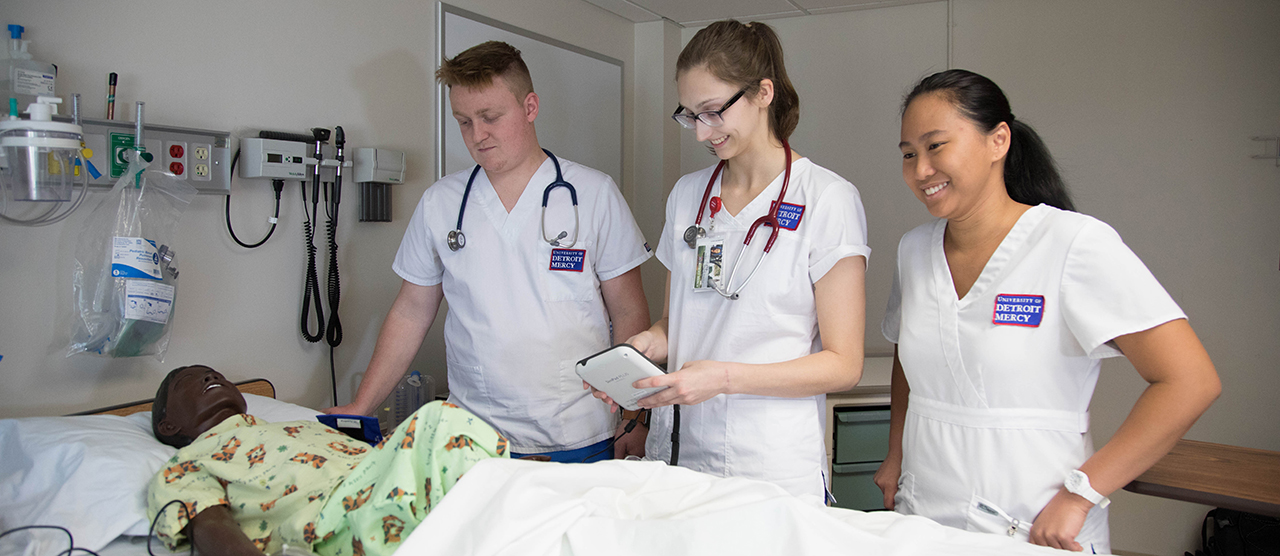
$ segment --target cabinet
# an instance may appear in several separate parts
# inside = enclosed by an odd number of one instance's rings
[[[837,406],[833,408],[833,435],[831,490],[836,500],[835,507],[862,510],[884,510],[882,493],[873,480],[875,473],[887,454],[889,431],[889,409],[887,405],[871,405],[867,406]]]
[[[829,487],[836,500],[833,506],[861,510],[883,509],[883,495],[873,481],[874,475],[888,450],[890,389],[892,356],[866,357],[862,378],[857,387],[847,391],[828,394],[826,398],[826,433]]]

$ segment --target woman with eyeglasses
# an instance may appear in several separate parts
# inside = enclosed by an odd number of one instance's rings
[[[825,393],[850,389],[860,380],[863,360],[864,278],[868,253],[865,217],[858,191],[849,182],[790,149],[788,139],[799,120],[798,97],[786,74],[780,40],[766,24],[721,20],[698,32],[678,57],[676,75],[680,102],[673,119],[694,132],[720,160],[717,165],[683,176],[671,191],[657,256],[669,271],[663,318],[627,341],[655,362],[667,361],[669,374],[637,381],[635,387],[669,387],[640,401],[642,408],[653,408],[645,450],[648,456],[716,475],[749,477],[774,482],[793,494],[823,503],[826,460],[823,438]],[[673,451],[673,432],[678,433],[678,448]]]
[[[894,283],[882,331],[896,346],[893,370],[889,454],[873,479],[883,490],[886,507],[905,514],[922,515],[946,525],[1000,534],[1055,548],[1109,554],[1106,496],[1133,480],[1167,453],[1222,390],[1213,364],[1177,304],[1110,226],[1075,211],[1049,151],[1033,129],[1013,115],[1004,92],[988,78],[963,70],[948,70],[922,79],[904,100],[901,119],[902,169],[907,186],[937,220],[908,232],[899,243]],[[1115,434],[1095,454],[1089,432],[1089,407],[1103,358],[1125,356],[1149,385]]]

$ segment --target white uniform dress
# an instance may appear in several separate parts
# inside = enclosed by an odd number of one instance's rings
[[[511,452],[540,453],[580,448],[610,438],[614,431],[608,408],[585,391],[574,370],[575,362],[610,346],[610,325],[599,284],[626,273],[652,256],[618,188],[606,174],[561,158],[562,177],[576,187],[580,222],[577,243],[567,250],[554,248],[544,241],[541,226],[543,189],[555,179],[554,163],[548,158],[535,173],[509,215],[483,170],[477,173],[467,204],[463,226],[466,246],[455,253],[446,244],[447,233],[454,229],[471,168],[445,177],[425,191],[408,225],[392,269],[407,282],[424,286],[441,284],[448,309],[444,330],[448,370],[449,400],[486,421],[511,441]],[[551,192],[545,217],[547,234],[553,238],[564,230],[572,240],[575,214],[568,189],[560,186]]]
[[[760,268],[737,300],[729,300],[712,291],[692,291],[696,253],[683,240],[683,231],[694,222],[712,168],[686,175],[677,182],[668,200],[658,258],[671,272],[669,329],[668,333],[669,369],[673,371],[694,360],[710,360],[750,363],[773,363],[797,359],[820,350],[813,285],[843,257],[868,256],[865,215],[857,188],[836,174],[804,158],[794,161],[778,238]],[[775,482],[791,492],[821,503],[824,490],[825,449],[823,440],[825,395],[797,398],[722,394],[696,405],[681,407],[679,465],[720,476],[741,476]],[[746,233],[756,219],[768,213],[782,185],[782,174],[734,217],[722,209],[715,217],[713,234],[725,234],[723,266],[726,275],[741,254]],[[645,452],[648,457],[670,461],[672,407],[663,407],[653,413]],[[730,287],[736,289],[751,271],[773,228],[760,226]],[[720,175],[711,195],[719,196]],[[702,226],[709,227],[708,208]]]
[[[1032,522],[1063,485],[1066,475],[1093,455],[1087,411],[1103,358],[1122,355],[1111,340],[1186,316],[1113,228],[1089,216],[1040,205],[1025,212],[998,247],[965,297],[958,300],[943,248],[946,219],[925,224],[906,234],[900,242],[894,284],[882,330],[887,339],[897,344],[910,391],[903,441],[903,462],[895,509],[901,513],[922,515],[951,526],[1026,538]],[[1077,540],[1089,551],[1110,552],[1106,509],[1093,507]]]

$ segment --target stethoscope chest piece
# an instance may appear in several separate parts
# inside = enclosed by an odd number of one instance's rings
[[[692,248],[696,247],[696,243],[698,239],[706,236],[707,234],[706,230],[700,226],[692,225],[685,230],[683,237],[684,241]]]
[[[451,230],[447,235],[447,245],[451,251],[457,252],[466,245],[466,238],[463,232],[459,230]]]

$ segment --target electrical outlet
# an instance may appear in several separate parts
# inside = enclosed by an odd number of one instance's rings
[[[193,174],[193,179],[200,180],[206,180],[210,179],[210,170],[208,164],[198,163],[194,165],[192,172]]]
[[[192,144],[192,156],[194,160],[201,161],[201,160],[205,161],[209,160],[210,152],[210,145],[204,144]]]
[[[166,169],[176,177],[180,179],[187,179],[187,143],[183,141],[166,141],[164,153],[166,165],[161,167]]]

